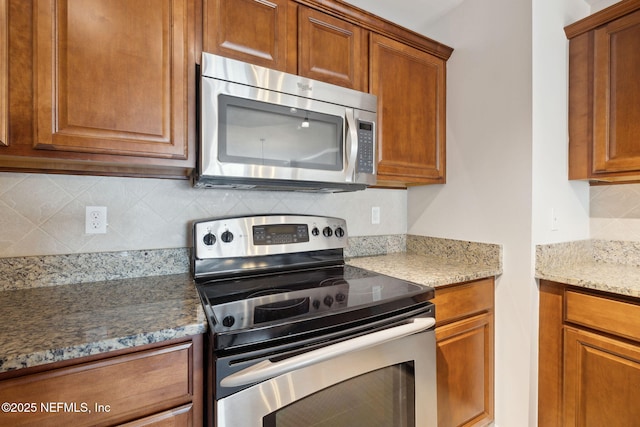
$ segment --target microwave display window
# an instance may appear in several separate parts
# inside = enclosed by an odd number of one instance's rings
[[[253,165],[280,166],[284,167],[338,171],[343,169],[343,117],[307,111],[302,109],[222,95],[218,98],[219,116],[219,146],[218,156],[220,161]]]

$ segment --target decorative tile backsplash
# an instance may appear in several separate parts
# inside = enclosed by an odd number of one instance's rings
[[[594,239],[636,241],[640,241],[640,184],[624,184],[620,185],[606,185],[590,187],[590,237]]]
[[[193,189],[189,181],[153,179],[9,173],[0,173],[0,257],[65,254],[190,247],[190,223],[194,220],[218,216],[275,213],[292,213],[336,216],[347,220],[349,236],[406,234],[406,190],[371,189],[350,193],[331,194],[229,190]],[[85,234],[85,206],[107,206],[108,234]],[[380,206],[382,223],[371,225],[371,206]]]

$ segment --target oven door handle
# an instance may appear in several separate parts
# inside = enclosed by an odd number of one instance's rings
[[[432,328],[435,324],[435,320],[432,316],[423,318],[416,318],[410,323],[371,333],[347,340],[276,362],[272,362],[268,359],[223,378],[219,384],[223,387],[235,387],[258,382],[331,359],[352,352],[368,348]]]

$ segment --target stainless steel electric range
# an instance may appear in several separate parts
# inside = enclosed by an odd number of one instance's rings
[[[427,427],[436,425],[435,324],[434,289],[347,265],[343,255],[348,235],[345,221],[337,218],[301,215],[264,215],[202,220],[193,224],[193,272],[209,324],[208,347],[208,424],[219,427],[295,427],[329,425],[333,427],[412,426]]]

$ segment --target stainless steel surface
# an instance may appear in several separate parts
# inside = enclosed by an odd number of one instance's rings
[[[374,95],[287,73],[203,52],[201,74],[205,77],[255,87],[286,94],[294,95],[298,97],[346,106],[375,113],[377,109],[377,99]],[[303,109],[306,105],[300,105]],[[264,101],[267,99],[257,98]]]
[[[345,219],[319,216],[293,215],[266,215],[264,216],[249,216],[198,221],[194,223],[194,247],[196,260],[219,258],[249,257],[333,249],[346,247],[348,235]],[[262,245],[254,245],[252,239],[254,226],[280,225],[281,224],[298,224],[307,226],[309,242],[305,242]],[[216,237],[216,242],[211,245],[205,244],[204,237],[210,233]],[[225,242],[222,237],[225,232],[232,233],[233,241]],[[331,236],[327,237],[323,233],[326,228],[331,229]],[[318,230],[318,235],[314,235],[314,229]],[[343,235],[337,231],[338,229],[342,230]]]
[[[243,370],[230,375],[222,379],[220,383],[222,387],[235,387],[261,381],[314,365],[324,361],[337,358],[345,354],[363,350],[416,333],[432,328],[435,324],[435,318],[416,318],[410,323],[379,331],[347,340],[276,362],[268,359]]]
[[[200,150],[194,183],[195,187],[218,187],[254,189],[290,189],[327,192],[360,190],[376,183],[376,154],[375,144],[376,108],[377,98],[373,95],[213,55],[203,53],[201,87],[201,119]],[[217,99],[223,95],[285,107],[292,109],[324,114],[339,118],[342,123],[342,133],[339,150],[342,160],[339,171],[290,165],[279,165],[256,162],[252,164],[221,159],[219,155],[220,141],[220,124],[218,120],[221,114]],[[361,120],[373,125],[373,163],[371,171],[362,171],[357,167],[358,157],[366,154],[358,152],[358,124]],[[304,143],[305,136],[297,136],[296,144]]]
[[[424,427],[437,427],[437,400],[435,359],[436,355],[435,332],[432,330],[414,334],[365,349],[347,353],[325,361],[280,375],[217,401],[215,410],[217,415],[217,427],[234,427],[238,426],[255,427],[263,425],[263,417],[300,399],[344,381],[375,370],[410,361],[414,361],[415,389],[415,426]]]
[[[331,422],[336,426],[394,425],[400,427],[436,427],[435,311],[432,288],[345,265],[343,254],[348,235],[346,222],[339,218],[309,215],[271,214],[267,215],[209,219],[193,222],[193,265],[195,279],[209,324],[210,378],[208,385],[210,422],[217,427],[297,426]]]

